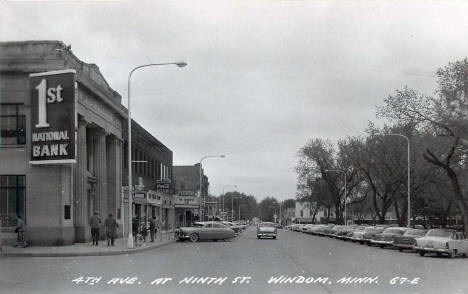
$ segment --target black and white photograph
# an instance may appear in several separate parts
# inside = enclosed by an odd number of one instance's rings
[[[0,0],[0,294],[142,293],[147,294],[376,294],[468,294],[468,1],[307,0]]]

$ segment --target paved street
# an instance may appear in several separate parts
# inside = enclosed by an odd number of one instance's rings
[[[468,258],[423,257],[409,252],[401,253],[396,250],[373,248],[348,242],[283,230],[279,230],[278,240],[257,240],[254,227],[250,228],[234,240],[227,242],[174,243],[157,249],[136,254],[98,257],[31,257],[27,258],[7,257],[0,259],[0,293],[204,293],[421,293],[468,293],[468,284],[465,279],[468,268]],[[359,278],[370,277],[365,284],[352,284],[338,283],[347,277]],[[293,283],[268,283],[272,277],[278,277],[277,281],[285,281],[281,276],[298,277]],[[400,278],[395,285],[390,284],[395,277],[402,277],[413,280],[413,286],[408,282],[400,286]],[[192,283],[195,278],[217,278],[198,282]],[[173,278],[164,284],[157,278]],[[86,277],[101,277],[99,281],[88,279]],[[85,278],[73,282],[82,276]]]

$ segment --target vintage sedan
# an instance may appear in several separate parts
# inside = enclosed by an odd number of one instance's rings
[[[393,236],[393,246],[397,248],[401,252],[406,249],[407,250],[413,250],[416,244],[416,239],[419,238],[424,237],[427,232],[427,230],[423,229],[407,229],[403,235],[401,235]]]
[[[383,232],[379,234],[375,234],[371,240],[370,241],[371,245],[377,245],[381,248],[383,248],[386,246],[391,246],[393,243],[393,237],[395,236],[399,236],[403,235],[406,230],[408,230],[408,228],[404,227],[390,227],[383,230]]]
[[[371,246],[371,241],[377,233],[378,234],[379,234],[383,232],[386,228],[386,226],[377,226],[373,228],[365,233],[361,242],[359,243],[363,244],[364,243],[368,245],[369,246]]]
[[[364,227],[359,227],[355,230],[352,232],[351,239],[352,242],[360,242],[362,245],[364,241],[364,235],[369,232],[375,228],[374,226],[368,226]]]
[[[336,233],[336,238],[340,239],[345,241],[349,239],[351,234],[350,233],[357,227],[359,226],[355,225],[346,225],[339,229]]]
[[[416,244],[415,249],[419,252],[420,256],[424,256],[427,253],[435,253],[439,256],[445,254],[452,258],[459,255],[467,256],[468,252],[468,240],[465,239],[463,232],[458,232],[453,230],[439,229],[432,229],[428,231],[425,237],[423,237],[416,239]]]
[[[328,234],[335,225],[333,224],[328,224],[323,226],[322,226],[315,230],[315,234],[320,236],[324,236]]]
[[[277,229],[275,223],[269,222],[262,222],[264,223],[260,223],[257,228],[257,238],[260,239],[265,237],[269,237],[275,239],[277,238]]]
[[[216,241],[229,239],[235,237],[234,231],[229,227],[223,224],[218,222],[211,221],[209,222],[197,222],[191,227],[182,227],[176,230],[175,237],[182,241],[189,240],[192,242],[196,242],[200,240],[211,240]]]

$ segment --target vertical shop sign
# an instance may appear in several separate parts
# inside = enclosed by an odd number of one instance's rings
[[[53,164],[76,163],[76,124],[77,120],[76,111],[75,82],[75,76],[76,72],[73,68],[63,70],[30,74],[31,112],[31,164]]]

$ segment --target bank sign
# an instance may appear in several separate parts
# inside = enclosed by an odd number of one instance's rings
[[[76,71],[72,69],[30,74],[31,112],[31,164],[51,164],[76,163],[75,145],[76,141],[75,133],[77,120],[76,116],[75,77]]]

